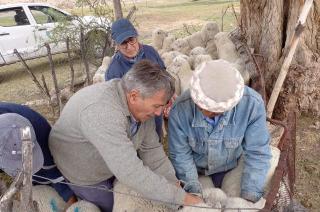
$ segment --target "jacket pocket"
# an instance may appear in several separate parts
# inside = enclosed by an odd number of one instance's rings
[[[193,138],[188,138],[189,145],[190,145],[193,151],[199,154],[204,154],[206,151],[206,143],[201,139],[197,140]]]
[[[241,142],[242,144],[243,137],[239,137],[241,138],[225,138],[224,140],[224,144],[228,154],[227,159],[227,164],[234,162],[239,158],[242,152],[242,147]]]

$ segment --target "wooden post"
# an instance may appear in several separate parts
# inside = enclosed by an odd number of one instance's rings
[[[274,107],[278,98],[280,92],[284,81],[288,72],[288,70],[295,52],[295,51],[300,39],[300,35],[301,35],[304,29],[304,25],[306,21],[309,12],[313,4],[313,0],[306,0],[304,5],[301,11],[296,28],[295,29],[289,51],[286,57],[285,58],[278,77],[271,95],[267,106],[267,117],[271,118],[273,113]]]
[[[33,145],[31,137],[31,131],[29,126],[26,127],[21,129],[22,151],[22,159],[23,181],[23,185],[21,190],[21,194],[20,211],[28,211],[33,212],[38,211],[34,204],[33,205],[32,194],[32,147]]]

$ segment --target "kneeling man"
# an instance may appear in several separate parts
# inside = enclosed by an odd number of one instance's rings
[[[169,73],[150,61],[142,60],[134,65],[132,69],[121,79],[116,79],[106,82],[95,84],[82,89],[72,96],[65,106],[58,120],[53,127],[49,140],[50,149],[57,165],[66,179],[73,183],[70,187],[78,197],[96,204],[103,211],[112,211],[113,201],[113,193],[95,188],[101,187],[112,189],[115,177],[123,184],[143,195],[144,197],[169,203],[182,204],[195,204],[202,201],[199,197],[186,193],[178,184],[173,167],[164,152],[156,131],[154,117],[161,114],[165,105],[174,93],[174,82]]]
[[[229,171],[237,166],[237,162],[241,155],[244,154],[244,168],[241,183],[241,197],[250,201],[255,202],[260,199],[262,195],[271,156],[269,144],[269,134],[267,129],[264,103],[260,95],[252,89],[244,85],[244,81],[239,72],[229,62],[222,60],[215,60],[204,63],[196,70],[191,79],[190,89],[182,94],[176,101],[170,113],[169,120],[169,150],[170,158],[176,171],[178,179],[185,182],[184,189],[188,192],[197,193],[201,193],[202,191],[198,178],[198,174],[211,176],[213,183],[216,187],[221,187],[222,182],[225,174]]]

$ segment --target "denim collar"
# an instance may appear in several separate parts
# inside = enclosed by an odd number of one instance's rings
[[[202,112],[199,109],[195,104],[192,105],[194,106],[193,111],[194,117],[192,123],[192,127],[207,127],[208,125],[206,121],[204,120]],[[233,109],[222,114],[218,122],[217,127],[219,127],[219,129],[226,125],[230,122],[231,115],[233,110],[235,110],[235,108],[233,108]],[[232,124],[235,125],[234,120],[232,120]],[[237,111],[235,111],[234,116],[236,112]]]
[[[114,56],[119,60],[125,61],[129,63],[134,64],[138,61],[141,61],[139,60],[143,59],[145,52],[144,54],[144,49],[142,44],[139,44],[139,51],[137,55],[132,59],[129,59],[123,55],[120,51],[117,51],[116,55]]]

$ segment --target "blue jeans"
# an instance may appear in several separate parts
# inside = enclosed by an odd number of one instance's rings
[[[78,197],[94,204],[103,212],[112,212],[112,211],[114,200],[113,192],[108,191],[95,188],[90,188],[72,185],[68,185],[73,191],[76,195]],[[99,183],[91,186],[101,187],[105,187],[107,189],[112,189],[113,187],[113,183],[115,179],[115,177],[114,177],[109,178],[109,179]]]

